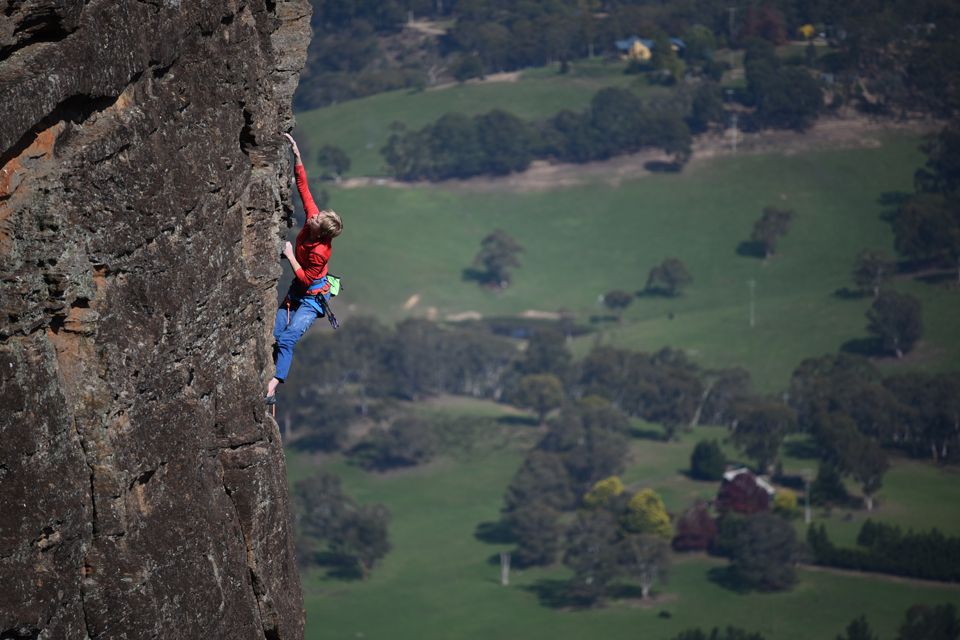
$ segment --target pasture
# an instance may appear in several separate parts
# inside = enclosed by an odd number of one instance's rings
[[[413,315],[438,319],[471,310],[488,317],[513,316],[529,310],[574,312],[578,323],[596,330],[571,345],[578,356],[599,342],[639,350],[655,350],[665,346],[684,349],[702,367],[744,366],[751,372],[758,391],[782,391],[800,359],[840,350],[844,344],[864,338],[869,297],[842,297],[834,292],[853,285],[850,275],[857,252],[864,247],[881,248],[893,255],[891,226],[880,217],[888,209],[879,202],[883,192],[911,189],[913,171],[923,162],[915,136],[879,136],[880,148],[744,156],[695,161],[680,174],[657,174],[612,187],[604,183],[548,192],[475,192],[462,185],[408,188],[365,187],[332,191],[332,204],[344,216],[346,232],[337,239],[332,269],[345,278],[345,290],[336,307],[349,314],[369,314],[391,322]],[[952,318],[960,316],[960,293],[942,284],[906,279],[892,285],[920,297],[925,307],[926,337],[908,364],[931,370],[957,369],[960,339]],[[500,226],[527,247],[510,287],[502,291],[488,291],[463,278],[484,236]],[[597,296],[613,289],[642,291],[650,268],[670,256],[682,259],[695,280],[679,297],[641,296],[625,311],[622,323],[592,321],[608,312],[597,308]],[[767,205],[793,209],[798,215],[770,261],[737,254],[738,245],[749,238],[754,223]],[[755,328],[749,328],[749,287],[751,279],[755,284]],[[891,372],[901,363],[887,363]]]
[[[864,613],[881,640],[892,640],[906,608],[916,602],[960,604],[960,590],[953,586],[818,570],[800,570],[800,584],[788,593],[739,593],[724,586],[722,571],[726,561],[701,554],[676,554],[670,583],[656,588],[654,602],[640,602],[626,588],[624,598],[611,600],[604,609],[574,610],[553,601],[557,587],[570,574],[563,566],[512,572],[509,587],[499,585],[498,552],[511,546],[484,543],[473,536],[479,524],[497,520],[503,492],[522,460],[522,447],[530,444],[533,429],[491,403],[464,400],[445,410],[428,410],[435,419],[442,420],[444,412],[488,416],[487,429],[473,436],[468,452],[456,451],[419,468],[373,475],[334,457],[323,464],[342,474],[346,491],[360,502],[384,502],[393,512],[390,533],[394,548],[368,582],[334,579],[322,568],[311,571],[303,580],[308,639],[361,637],[370,638],[474,638],[509,637],[560,640],[592,637],[669,639],[686,628],[734,625],[762,632],[767,638],[798,639],[836,637],[854,617]],[[670,512],[681,512],[696,497],[714,496],[718,483],[695,482],[685,475],[693,446],[700,437],[724,437],[726,430],[701,426],[672,444],[654,438],[657,428],[637,422],[631,445],[631,460],[623,478],[632,490],[649,486],[662,494]],[[880,494],[880,506],[873,517],[923,529],[933,523],[952,535],[960,534],[960,518],[953,507],[960,492],[960,475],[943,473],[921,462],[897,460]],[[840,509],[827,516],[815,509],[815,522],[824,522],[834,538],[848,544],[847,530],[855,537],[865,512],[855,512],[857,522],[845,522]],[[316,467],[309,455],[288,452],[290,481],[309,475]],[[787,458],[787,467],[812,462]],[[672,618],[657,617],[665,609]]]
[[[779,393],[802,358],[853,348],[867,335],[865,314],[872,298],[837,293],[854,286],[850,274],[856,253],[867,246],[894,253],[883,193],[912,191],[914,171],[924,163],[919,136],[876,131],[860,146],[813,151],[787,148],[767,154],[695,158],[681,173],[656,173],[622,183],[603,179],[576,188],[499,190],[479,181],[399,188],[369,186],[346,189],[324,184],[345,224],[330,266],[346,283],[334,306],[343,323],[358,315],[373,315],[390,324],[411,316],[439,319],[472,310],[487,318],[516,316],[528,311],[571,312],[590,332],[569,344],[578,358],[600,343],[649,352],[667,346],[682,349],[704,369],[739,365],[750,371],[757,391]],[[447,452],[424,467],[371,475],[337,455],[318,458],[287,448],[288,473],[291,483],[310,474],[321,464],[343,475],[345,490],[360,502],[383,502],[394,512],[390,532],[394,548],[368,582],[339,580],[316,568],[303,578],[308,638],[634,638],[669,639],[686,628],[735,625],[762,632],[769,639],[836,638],[853,618],[864,613],[881,640],[892,640],[906,608],[915,603],[960,603],[957,586],[803,569],[798,587],[780,594],[738,593],[725,587],[720,574],[725,561],[703,555],[677,555],[670,584],[656,588],[652,605],[625,596],[600,609],[570,610],[551,599],[568,571],[561,566],[512,573],[509,587],[499,585],[498,552],[510,546],[489,544],[474,537],[478,524],[498,520],[503,492],[538,433],[506,406],[460,398],[416,407],[441,421],[452,415],[483,416],[486,428],[451,438]],[[383,176],[379,152],[395,119],[417,129],[447,112],[482,113],[499,106],[525,118],[548,116],[563,108],[582,109],[599,87],[626,84],[649,98],[661,91],[595,62],[563,77],[545,69],[529,72],[518,81],[459,85],[437,91],[388,93],[296,116],[314,151],[324,144],[341,145],[354,160],[350,175]],[[922,461],[895,458],[871,518],[960,536],[960,475]],[[701,437],[724,439],[726,430],[700,426],[673,443],[663,442],[660,427],[635,421],[625,482],[633,491],[650,486],[661,494],[669,511],[679,515],[695,498],[715,495],[717,484],[693,481],[686,475],[691,449]],[[944,278],[898,279],[890,286],[921,298],[927,335],[904,361],[878,360],[885,374],[906,369],[960,370],[960,291]],[[526,247],[512,285],[503,291],[485,290],[463,277],[483,238],[500,226]],[[681,258],[695,280],[676,298],[639,294],[618,323],[596,304],[598,296],[616,288],[641,293],[650,268],[669,256]],[[770,261],[736,253],[766,206],[796,210],[797,217]],[[852,544],[866,512],[814,509],[814,522],[825,524],[834,543]],[[782,450],[787,474],[818,467],[803,436],[793,436]],[[749,327],[750,281],[755,282],[755,327]],[[309,176],[319,175],[313,159],[307,158]],[[737,451],[724,444],[728,458],[737,460]]]

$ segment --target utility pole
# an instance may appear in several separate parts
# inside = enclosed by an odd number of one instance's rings
[[[754,295],[754,291],[756,283],[752,278],[748,283],[750,290],[750,300],[749,325],[752,329],[755,325],[755,312]]]
[[[730,14],[729,27],[729,38],[730,60],[730,66],[732,70],[735,66],[734,47],[734,17],[736,9],[735,7],[728,7],[727,9]]]
[[[732,145],[732,152],[735,153],[737,148],[737,119],[738,117],[736,112],[731,114],[731,123]]]

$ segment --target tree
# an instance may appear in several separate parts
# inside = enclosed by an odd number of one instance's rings
[[[404,417],[395,421],[389,429],[375,429],[371,431],[366,440],[356,447],[352,452],[361,459],[364,468],[383,470],[395,467],[416,465],[427,461],[433,456],[435,445],[435,438],[432,425],[428,420],[417,417]]]
[[[960,197],[956,193],[949,199],[938,193],[919,193],[902,203],[893,222],[896,250],[901,254],[916,260],[927,258],[951,259],[958,270],[958,278],[960,278]]]
[[[701,440],[695,447],[691,455],[691,476],[697,480],[715,481],[721,479],[726,468],[726,459],[717,440]]]
[[[513,511],[536,501],[558,510],[570,509],[575,503],[576,497],[571,487],[572,481],[569,473],[560,456],[552,452],[534,450],[526,458],[509,485],[505,497],[507,510]]]
[[[591,512],[579,514],[576,520],[567,532],[568,544],[563,562],[575,572],[570,581],[571,592],[587,603],[594,603],[602,594],[607,584],[619,575],[620,571],[615,543],[618,529],[612,515],[607,511],[602,509]]]
[[[695,504],[682,515],[677,524],[676,533],[672,543],[676,551],[705,550],[712,546],[719,534],[717,524],[710,516],[707,503],[698,499]]]
[[[845,635],[838,635],[836,640],[879,640],[877,636],[873,633],[868,624],[865,616],[861,615],[860,617],[855,619],[847,626]]]
[[[646,292],[661,292],[670,297],[677,295],[679,289],[693,282],[693,279],[683,263],[679,258],[667,258],[659,265],[654,267],[650,270],[645,288]]]
[[[533,374],[521,379],[513,402],[518,406],[532,409],[537,413],[541,425],[545,420],[545,416],[552,410],[561,406],[566,398],[561,381],[554,374]]]
[[[800,512],[798,506],[796,494],[789,490],[785,490],[777,493],[774,497],[773,506],[773,513],[789,520],[798,516]]]
[[[534,332],[529,341],[523,355],[523,359],[519,361],[517,368],[522,373],[526,375],[535,374],[552,374],[561,380],[566,380],[569,376],[572,357],[566,345],[566,338],[562,332],[552,328],[544,328]]]
[[[670,523],[670,518],[662,501],[657,493],[648,488],[641,491],[633,496],[627,506],[627,511],[622,517],[622,523],[625,529],[634,533],[649,534],[669,541],[673,536],[673,530]]]
[[[796,532],[793,526],[784,519],[764,511],[748,518],[738,536],[733,558],[735,572],[745,582],[763,590],[781,590],[796,583],[795,564],[804,558],[804,547],[797,541]]]
[[[330,452],[340,449],[346,438],[348,428],[356,413],[355,409],[338,393],[311,393],[309,389],[306,394],[310,402],[299,405],[293,412],[293,421],[296,426],[296,431],[304,434],[296,441],[296,447],[310,451],[323,451]]]
[[[856,285],[862,289],[873,289],[874,298],[879,296],[880,285],[892,280],[897,268],[896,262],[890,258],[881,250],[865,248],[857,254],[853,274]]]
[[[457,65],[454,72],[454,76],[457,81],[462,83],[469,79],[478,77],[482,78],[484,75],[484,67],[483,62],[478,56],[472,55],[464,55]]]
[[[763,214],[760,219],[756,221],[751,236],[751,241],[760,244],[763,248],[767,259],[771,258],[775,252],[779,237],[788,234],[790,222],[797,216],[793,210],[781,210],[772,206],[768,206],[763,209]]]
[[[816,477],[811,485],[810,494],[810,499],[813,504],[819,505],[844,504],[849,500],[849,496],[843,483],[841,474],[832,465],[820,461]]]
[[[352,512],[340,538],[331,541],[331,549],[343,555],[354,557],[361,569],[364,581],[368,579],[370,571],[376,567],[376,563],[393,548],[388,538],[388,525],[392,515],[389,509],[383,503],[373,505],[361,505]]]
[[[671,561],[671,557],[669,544],[661,538],[653,535],[645,534],[633,534],[624,537],[617,545],[618,561],[623,570],[641,585],[641,599],[648,599],[650,589],[658,579],[663,584],[668,580]]]
[[[532,131],[526,123],[514,114],[499,109],[495,109],[485,114],[476,117],[477,135],[484,153],[482,170],[493,175],[506,175],[512,172],[526,170],[532,159],[531,149],[532,145]]]
[[[888,456],[873,439],[858,434],[856,438],[849,442],[844,453],[844,464],[852,476],[860,485],[864,495],[864,500],[868,511],[873,509],[873,494],[882,487],[883,476],[890,467]]]
[[[705,62],[711,60],[714,52],[717,48],[716,41],[714,34],[710,29],[702,25],[696,25],[687,30],[683,37],[684,43],[687,45],[685,55],[688,60],[696,62],[701,61]]]
[[[325,174],[331,174],[339,183],[341,176],[351,167],[351,160],[344,150],[336,146],[330,145],[325,145],[320,150],[318,156],[318,163],[325,172]]]
[[[524,247],[502,229],[498,228],[484,238],[481,242],[481,249],[474,260],[474,264],[487,270],[483,282],[497,288],[506,288],[513,278],[509,268],[522,266],[517,254],[526,251]]]
[[[560,541],[561,529],[557,522],[561,512],[539,502],[532,502],[507,514],[505,518],[517,540],[518,547],[513,555],[520,566],[548,565],[554,562],[560,549]]]
[[[691,130],[699,133],[707,130],[710,124],[723,122],[725,114],[723,107],[723,102],[719,87],[714,82],[705,82],[698,86],[694,94],[691,106],[691,114],[688,120]]]
[[[895,352],[897,358],[902,358],[904,352],[911,350],[924,333],[922,318],[922,305],[919,299],[909,294],[892,291],[887,291],[878,296],[866,314],[870,322],[867,329],[872,332],[879,334],[884,349]]]
[[[775,400],[769,399],[742,409],[738,422],[734,428],[732,438],[735,445],[743,450],[746,455],[755,461],[760,472],[775,476],[779,459],[779,450],[786,435],[795,432],[797,427],[797,414],[793,408]]]
[[[619,495],[623,492],[625,488],[622,482],[617,476],[612,476],[604,480],[598,481],[591,490],[584,495],[581,502],[584,509],[591,510],[596,509],[605,503],[611,498]]]
[[[332,553],[344,560],[349,560],[358,563],[365,581],[378,561],[390,551],[387,526],[391,518],[390,510],[382,504],[359,505],[342,492],[340,478],[336,473],[322,471],[294,484],[294,502],[302,534],[313,541],[325,543]]]
[[[717,508],[722,514],[732,512],[746,514],[752,514],[768,510],[770,501],[769,495],[765,489],[757,483],[752,473],[746,472],[736,475],[731,481],[725,482],[718,493],[716,502]]]
[[[615,312],[617,316],[618,321],[621,321],[624,310],[633,302],[634,296],[627,291],[618,289],[610,291],[603,296],[603,304]]]
[[[923,604],[912,605],[907,611],[896,640],[956,640],[960,635],[960,621],[955,604],[949,603],[933,607]]]

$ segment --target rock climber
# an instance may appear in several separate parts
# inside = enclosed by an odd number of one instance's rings
[[[292,146],[295,178],[306,216],[305,224],[297,236],[295,246],[286,241],[282,256],[289,261],[295,275],[286,297],[277,312],[274,331],[276,373],[269,383],[264,404],[271,405],[276,403],[276,387],[285,380],[290,368],[293,350],[297,342],[317,318],[326,314],[325,307],[320,298],[329,293],[330,285],[327,276],[327,268],[332,249],[331,241],[342,232],[342,219],[332,210],[319,211],[310,193],[304,168],[297,144],[291,135],[284,134]]]

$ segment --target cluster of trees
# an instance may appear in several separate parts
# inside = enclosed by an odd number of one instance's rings
[[[725,46],[762,47],[757,41],[779,46],[806,24],[826,33],[836,50],[820,57],[814,48],[782,65],[771,56],[750,57],[763,62],[748,69],[749,90],[741,97],[758,107],[758,118],[764,126],[806,126],[819,104],[802,64],[833,74],[839,80],[832,87],[837,103],[853,99],[871,111],[894,112],[920,108],[948,118],[959,106],[956,60],[960,46],[951,36],[960,24],[960,17],[950,0],[935,0],[920,4],[899,0],[881,0],[870,4],[776,1],[738,12],[731,31],[727,6],[717,0],[701,0],[695,3],[637,4],[629,1],[532,3],[515,0],[311,0],[313,38],[294,103],[298,110],[316,108],[379,92],[407,87],[419,88],[453,77],[461,80],[499,71],[510,71],[560,61],[564,70],[569,59],[598,55],[617,57],[614,42],[634,34],[660,43],[668,35],[682,38],[688,44],[682,61],[667,47],[655,47],[656,65],[669,78],[679,77],[687,67],[718,75],[722,67],[711,59],[716,48]],[[438,37],[403,27],[411,17],[456,21],[446,34]]]
[[[896,640],[957,640],[960,636],[960,619],[956,606],[952,604],[943,604],[935,606],[924,604],[915,604],[907,609],[904,619],[899,628]],[[760,633],[750,633],[740,628],[728,627],[723,631],[715,627],[709,634],[698,628],[687,630],[675,636],[672,640],[764,640]],[[871,630],[865,616],[861,615],[850,623],[843,634],[837,636],[837,640],[877,640],[878,636]]]
[[[754,117],[760,127],[790,128],[802,131],[812,124],[823,105],[823,93],[819,83],[806,67],[782,63],[770,41],[757,37],[748,40],[744,61],[747,83],[747,92],[741,99],[755,109]]]
[[[521,566],[552,564],[559,556],[575,572],[569,583],[569,597],[585,603],[592,603],[602,596],[610,583],[621,577],[629,577],[639,583],[642,597],[646,598],[655,581],[666,581],[670,564],[669,541],[673,535],[670,519],[659,496],[649,489],[634,494],[627,491],[614,473],[622,469],[625,450],[626,416],[617,410],[591,401],[570,407],[554,422],[541,442],[528,456],[507,489],[502,520],[518,545],[513,555]],[[579,507],[576,516],[569,524],[562,524],[561,515]]]
[[[712,518],[706,503],[698,501],[679,518],[673,545],[678,551],[707,550],[717,555],[730,557],[733,561],[730,569],[733,578],[744,584],[764,590],[777,590],[786,588],[796,583],[795,565],[809,556],[806,546],[797,540],[795,530],[788,520],[799,515],[795,495],[788,491],[777,493],[771,509],[770,496],[751,473],[741,473],[723,484],[714,505],[719,514],[716,519]]]
[[[676,112],[646,109],[635,94],[626,89],[611,87],[599,91],[592,99],[590,107],[581,112],[565,110],[548,119],[528,123],[508,112],[498,109],[471,118],[459,113],[449,113],[418,131],[409,130],[400,122],[391,125],[392,134],[381,152],[389,169],[399,180],[437,180],[468,177],[481,174],[503,175],[525,170],[533,159],[542,158],[581,163],[637,151],[645,147],[659,147],[672,156],[677,167],[682,166],[690,156],[691,134],[687,123]]]
[[[960,581],[960,537],[947,537],[935,529],[925,533],[909,531],[905,534],[896,526],[873,521],[869,519],[864,522],[857,539],[857,547],[838,547],[831,542],[823,525],[808,528],[807,540],[813,551],[815,560],[818,564],[843,568],[951,582]]]
[[[916,456],[928,454],[935,460],[957,457],[960,442],[960,373],[933,374],[921,372],[898,373],[883,379],[877,368],[864,358],[848,354],[839,354],[805,359],[793,374],[788,392],[790,405],[797,411],[798,430],[814,435],[824,460],[841,474],[859,478],[866,495],[879,486],[873,478],[877,469],[886,469],[887,463],[882,447],[895,448]]]
[[[392,514],[384,504],[363,505],[357,503],[343,492],[339,475],[330,471],[320,470],[315,474],[294,484],[293,495],[298,561],[303,569],[322,563],[348,568],[356,565],[365,581],[376,565],[392,548],[387,529]]]
[[[915,175],[916,193],[901,202],[892,221],[897,252],[914,263],[945,264],[955,268],[960,281],[960,121],[955,120],[936,135],[931,135],[922,147],[928,158],[925,167],[918,170]]]

